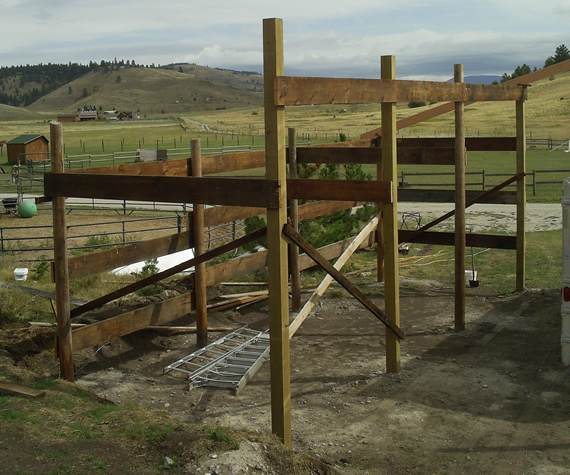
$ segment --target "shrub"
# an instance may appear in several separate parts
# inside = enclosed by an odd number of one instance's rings
[[[413,102],[409,102],[408,105],[409,108],[413,108],[422,107],[426,105],[426,103],[422,101],[411,101]]]

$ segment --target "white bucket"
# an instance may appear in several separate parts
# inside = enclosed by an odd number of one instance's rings
[[[26,281],[27,279],[28,272],[28,268],[16,268],[14,271],[14,279],[17,281]]]
[[[470,285],[469,281],[476,281],[477,279],[477,271],[467,270],[465,272],[465,283],[466,287],[469,287]]]

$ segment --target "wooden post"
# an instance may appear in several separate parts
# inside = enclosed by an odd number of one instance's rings
[[[263,19],[264,73],[265,146],[266,154],[266,178],[278,180],[281,184],[280,193],[280,205],[278,209],[267,209],[268,267],[270,350],[272,432],[278,436],[287,448],[291,446],[290,360],[289,352],[289,319],[287,261],[287,243],[281,231],[286,222],[286,168],[285,145],[285,111],[283,106],[275,106],[273,94],[274,77],[284,75],[283,41],[283,26],[282,19]]]
[[[377,203],[378,223],[376,231],[377,259],[377,282],[384,282],[384,261],[385,257],[384,248],[384,236],[383,203]],[[382,160],[376,165],[377,175],[377,181],[383,181],[383,175]],[[385,79],[384,78],[381,71],[381,79]],[[381,69],[382,71],[383,66],[381,61]],[[393,187],[397,187],[397,185],[393,185]]]
[[[299,263],[299,249],[294,243],[290,243],[288,247],[291,279],[292,309],[293,312],[299,312],[301,308],[300,270]],[[288,135],[289,163],[289,177],[294,179],[297,178],[297,168],[296,145],[295,128],[288,128]],[[294,199],[289,199],[288,204],[289,214],[293,229],[298,232],[298,200]]]
[[[195,266],[194,287],[194,293],[196,313],[197,337],[197,345],[202,348],[208,344],[208,330],[206,280],[205,262]],[[192,222],[193,226],[194,252],[195,257],[196,257],[206,252],[204,236],[204,208],[203,204],[193,203]],[[202,176],[201,152],[200,139],[191,139],[191,168],[192,176],[197,177]]]
[[[54,197],[52,201],[53,227],[54,253],[54,273],[56,288],[56,316],[58,328],[57,342],[61,376],[68,381],[74,382],[74,373],[71,326],[70,317],[69,272],[68,265],[65,197]],[[50,122],[51,157],[51,173],[64,173],[62,124],[58,122]]]
[[[526,278],[525,264],[526,242],[526,228],[525,224],[526,210],[526,180],[524,177],[517,182],[517,210],[516,214],[517,218],[516,248],[516,291],[524,291]],[[516,166],[517,174],[526,171],[526,148],[525,125],[525,102],[522,100],[516,102]],[[536,183],[536,177],[534,183]]]
[[[393,197],[393,202],[383,204],[383,232],[384,266],[385,312],[398,327],[400,324],[399,283],[398,252],[397,185],[398,181],[397,172],[396,115],[396,103],[382,103],[381,107],[382,129],[382,155],[381,174],[382,180],[392,181]],[[398,372],[400,368],[400,341],[396,334],[386,327],[386,367],[388,372]],[[395,80],[395,56],[382,56],[381,61],[381,80]]]
[[[465,253],[466,237],[465,222],[466,218],[465,203],[465,170],[466,166],[464,106],[464,102],[455,102],[455,211],[456,209],[455,218],[455,331],[461,331],[465,329],[465,300],[466,296],[465,283]],[[454,81],[460,83],[464,81],[463,64],[456,64],[454,67]]]

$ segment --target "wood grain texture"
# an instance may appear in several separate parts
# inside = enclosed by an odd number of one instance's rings
[[[278,180],[237,178],[146,176],[81,174],[63,174],[45,173],[44,178],[44,195],[55,197],[73,197],[151,201],[163,201],[177,203],[196,203],[214,205],[226,205],[260,207],[273,209],[279,206],[280,201]]]
[[[400,188],[398,191],[398,198],[400,202],[423,202],[446,203],[454,203],[455,195],[454,190],[441,190]],[[512,191],[503,191],[481,198],[476,202],[486,204],[516,204],[516,192]],[[480,196],[482,191],[466,190],[466,200],[470,201]]]
[[[309,200],[359,201],[392,203],[392,183],[386,181],[382,182],[377,181],[355,180],[322,180],[300,179],[287,179],[287,189],[291,198]]]
[[[466,246],[471,247],[512,250],[516,249],[516,237],[503,235],[475,234],[470,233],[466,235]],[[399,230],[399,242],[409,242],[427,244],[454,246],[455,233],[439,232],[425,232],[419,235],[414,235],[414,231],[408,230]]]

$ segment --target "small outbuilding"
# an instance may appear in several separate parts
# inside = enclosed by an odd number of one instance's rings
[[[48,148],[49,140],[43,135],[21,135],[7,142],[7,149],[8,163],[16,164],[18,161],[22,164],[29,160],[33,160],[35,161],[48,159]]]
[[[78,122],[79,120],[79,116],[76,112],[75,114],[61,114],[57,116],[58,123],[59,122]]]

